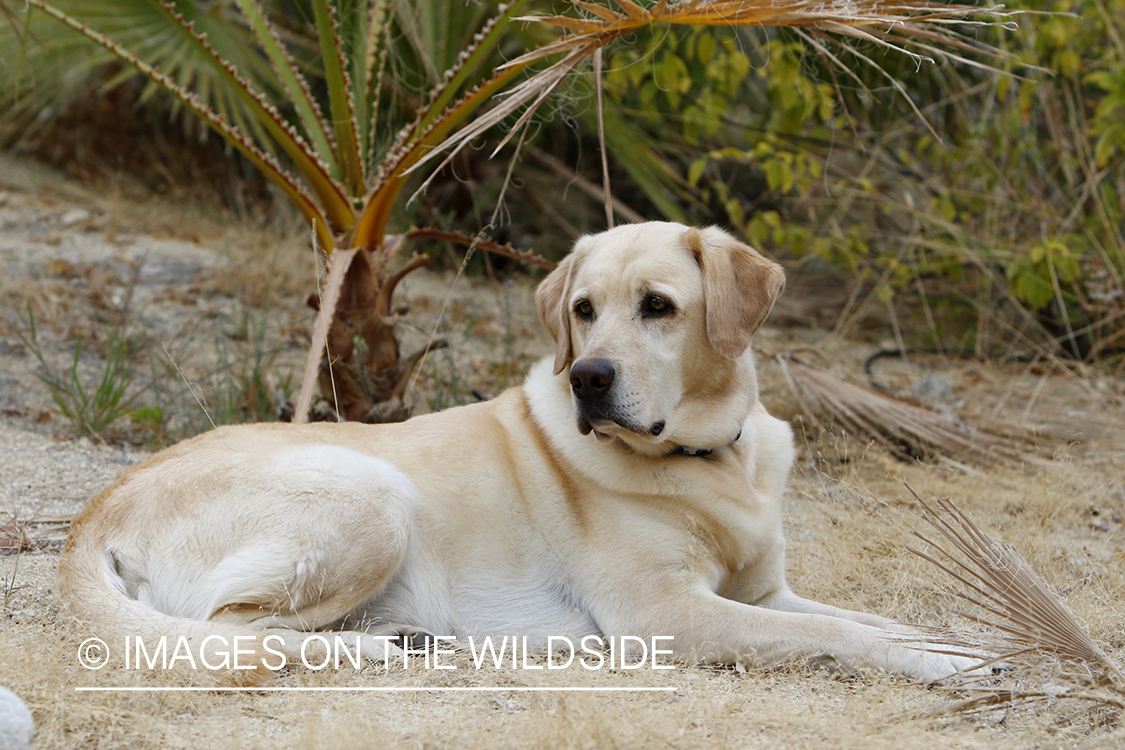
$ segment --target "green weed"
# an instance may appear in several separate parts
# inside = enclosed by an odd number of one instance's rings
[[[79,372],[82,349],[82,340],[80,335],[75,343],[73,356],[69,367],[57,370],[50,366],[38,343],[34,317],[29,305],[28,312],[28,335],[18,334],[24,345],[38,361],[41,369],[35,376],[46,385],[60,414],[70,422],[79,433],[100,439],[108,426],[127,414],[136,394],[126,399],[126,393],[134,378],[130,363],[130,344],[115,331],[110,331],[105,363],[100,380],[92,387],[84,384]]]

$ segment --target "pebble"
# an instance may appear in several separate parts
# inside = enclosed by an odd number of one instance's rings
[[[63,214],[60,220],[61,226],[68,227],[81,222],[87,221],[91,216],[89,211],[82,209],[73,209]]]
[[[19,697],[7,689],[0,687],[0,750],[26,750],[30,747],[34,734],[34,721],[28,708]]]
[[[958,400],[952,388],[945,379],[935,373],[929,373],[916,382],[911,389],[911,395],[923,401],[936,402],[940,401],[953,403]]]

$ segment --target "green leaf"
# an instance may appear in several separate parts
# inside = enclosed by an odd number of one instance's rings
[[[500,6],[498,15],[475,37],[471,48],[448,74],[448,81],[440,88],[422,114],[418,132],[422,132],[433,122],[455,97],[468,78],[495,48],[514,17],[523,10],[529,0],[515,0],[509,4]]]
[[[707,165],[707,158],[701,158],[696,160],[690,165],[688,175],[688,182],[694,186],[697,186]]]
[[[356,94],[352,89],[347,69],[349,63],[345,58],[332,8],[328,4],[328,0],[312,0],[314,14],[329,98],[330,111],[337,144],[337,158],[341,166],[345,183],[351,196],[361,196],[365,190],[364,172],[353,98]]]
[[[187,90],[168,77],[138,58],[135,54],[79,21],[55,8],[43,0],[27,0],[33,5],[100,45],[119,59],[133,66],[152,81],[170,93],[219,133],[233,146],[241,152],[291,199],[309,221],[314,223],[317,234],[324,247],[329,250],[334,246],[334,240],[329,227],[320,211],[311,199],[277,163],[270,155],[264,152],[246,136],[219,114],[204,105],[199,96]],[[304,149],[297,152],[309,159]]]
[[[340,178],[339,168],[323,117],[307,83],[291,57],[282,44],[273,26],[265,17],[257,0],[236,0],[271,63],[291,102],[295,108],[302,124],[316,151],[331,168],[334,177]]]

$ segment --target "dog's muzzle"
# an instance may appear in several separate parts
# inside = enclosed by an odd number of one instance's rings
[[[575,361],[570,370],[570,383],[575,402],[579,431],[584,435],[588,435],[595,427],[596,423],[612,423],[638,434],[659,435],[665,426],[662,420],[651,426],[642,427],[635,424],[628,414],[622,412],[613,396],[613,387],[616,377],[616,370],[612,362],[604,358],[592,358]]]

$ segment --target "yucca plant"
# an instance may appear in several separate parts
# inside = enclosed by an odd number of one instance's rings
[[[215,73],[208,81],[238,105],[224,112],[206,104],[212,99],[113,38],[45,0],[28,0],[29,5],[66,25],[140,72],[214,129],[270,179],[302,213],[330,265],[295,420],[306,420],[315,380],[341,419],[378,421],[403,417],[402,398],[411,370],[426,350],[402,358],[395,335],[390,296],[403,276],[427,262],[419,255],[394,268],[410,239],[438,236],[542,265],[547,261],[477,237],[420,228],[388,235],[403,189],[423,176],[423,189],[456,154],[475,138],[513,118],[496,150],[519,134],[541,104],[591,59],[600,78],[601,49],[639,28],[654,24],[799,27],[817,52],[844,66],[824,42],[825,31],[880,47],[917,47],[916,58],[946,48],[959,60],[964,52],[997,52],[957,34],[949,23],[977,23],[978,8],[908,0],[890,5],[870,0],[810,4],[805,0],[685,0],[676,4],[660,0],[647,9],[632,0],[615,0],[620,11],[595,3],[573,0],[579,15],[520,18],[529,0],[512,0],[474,35],[414,114],[413,120],[390,139],[380,118],[387,89],[389,32],[396,13],[393,0],[309,0],[300,4],[315,30],[319,83],[312,86],[292,53],[292,40],[281,34],[258,0],[234,0],[245,28],[265,66],[255,63],[254,83],[182,12],[197,3],[147,0],[150,6]],[[488,72],[486,62],[513,20],[536,20],[570,31]],[[431,13],[443,14],[443,3],[422,1]],[[544,60],[555,60],[521,81],[526,71]],[[319,365],[326,346],[329,355],[325,366]],[[861,60],[872,61],[863,52],[852,50]]]

